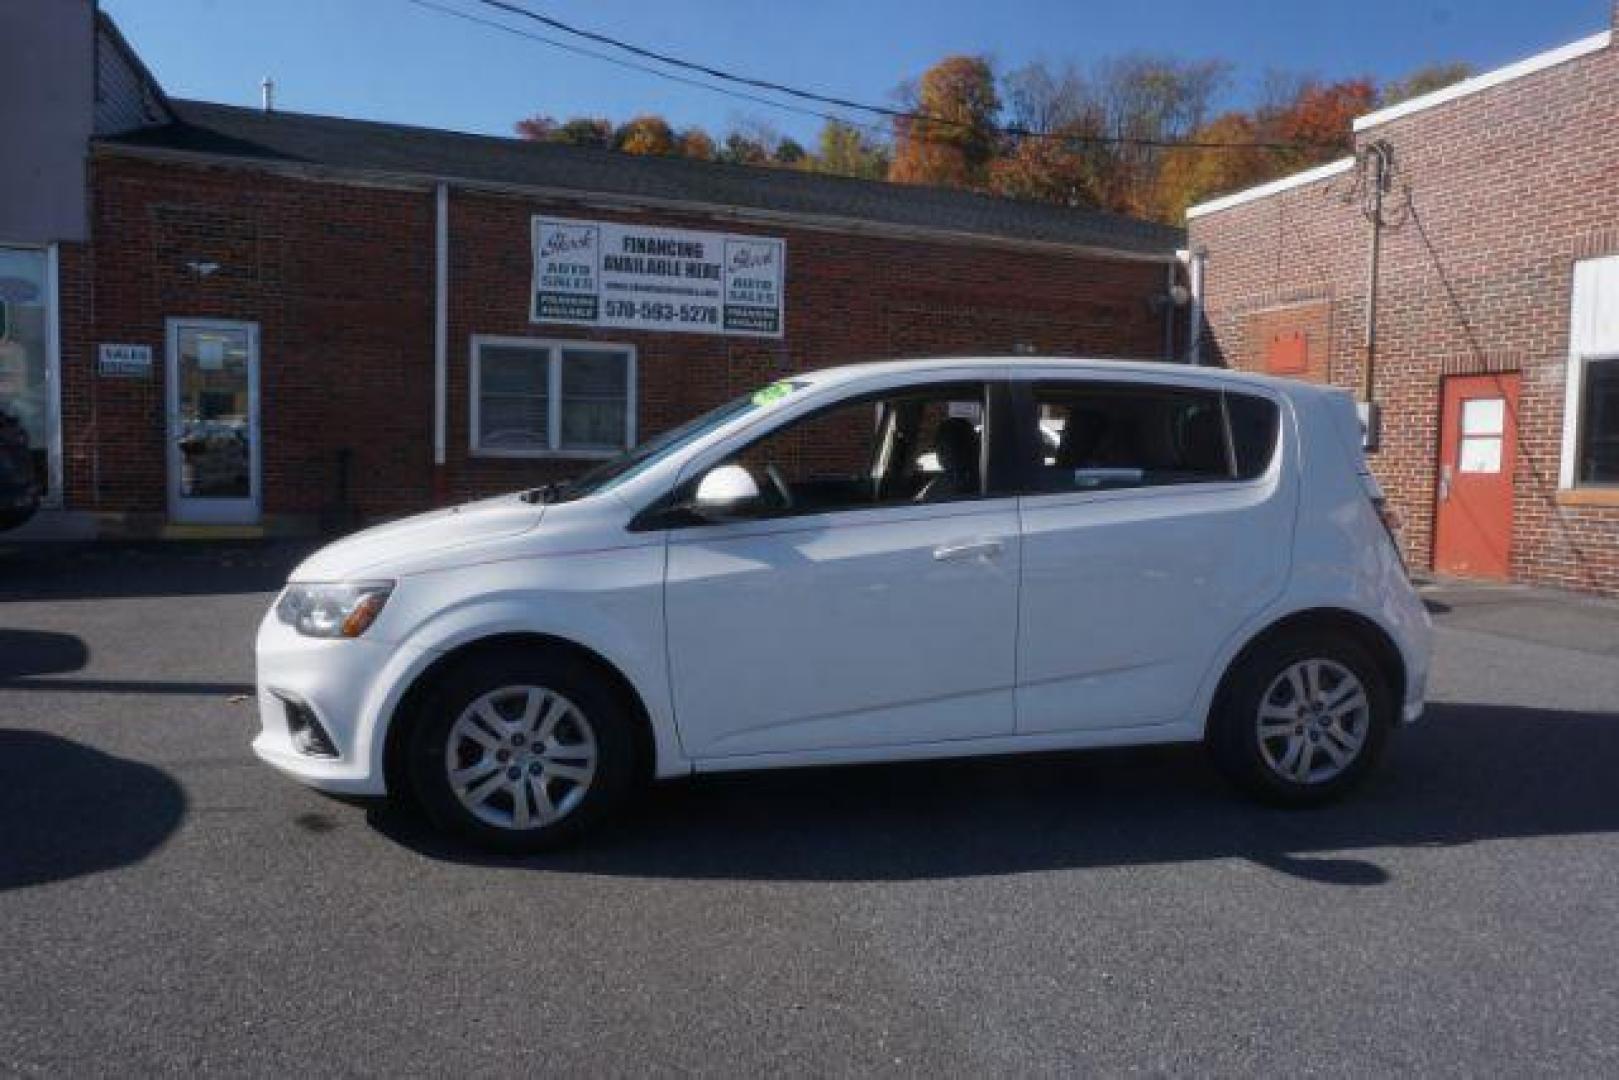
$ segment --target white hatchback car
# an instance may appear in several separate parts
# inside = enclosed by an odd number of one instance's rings
[[[577,835],[646,779],[704,772],[1205,740],[1221,769],[1246,789],[1280,803],[1315,803],[1348,789],[1375,763],[1394,725],[1422,713],[1432,627],[1379,512],[1380,495],[1362,460],[1357,412],[1346,394],[1316,386],[1180,365],[1019,359],[869,363],[789,378],[725,405],[563,484],[469,504],[365,531],[319,551],[297,569],[258,633],[259,756],[300,781],[337,794],[414,798],[440,826],[490,847],[529,851]]]

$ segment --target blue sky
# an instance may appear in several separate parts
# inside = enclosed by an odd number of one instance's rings
[[[986,53],[1005,71],[1033,59],[1080,63],[1138,50],[1227,59],[1237,66],[1229,100],[1241,104],[1268,68],[1338,77],[1395,78],[1429,61],[1465,60],[1486,69],[1593,33],[1608,26],[1610,0],[1108,0],[797,0],[655,0],[522,0],[558,19],[720,67],[863,100],[888,102],[894,86],[950,52]],[[719,133],[739,121],[761,119],[807,142],[821,121],[661,80],[467,23],[396,0],[101,0],[171,95],[256,105],[260,78],[273,75],[281,108],[507,135],[514,121],[531,113],[604,115],[619,120],[648,110]],[[432,0],[491,16],[473,0]]]

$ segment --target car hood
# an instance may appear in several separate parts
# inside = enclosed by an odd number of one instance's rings
[[[338,581],[385,575],[393,568],[407,562],[418,569],[426,556],[485,544],[528,532],[537,526],[546,508],[514,494],[481,500],[446,509],[424,513],[361,531],[316,551],[293,571],[291,581]]]

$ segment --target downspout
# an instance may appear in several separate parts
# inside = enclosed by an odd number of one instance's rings
[[[1383,227],[1383,199],[1389,183],[1391,146],[1387,142],[1379,140],[1370,144],[1367,149],[1372,171],[1371,184],[1371,200],[1369,213],[1372,229],[1366,283],[1366,316],[1363,341],[1365,361],[1361,397],[1369,406],[1374,400],[1377,335],[1378,296],[1381,242]]]
[[[435,192],[434,349],[433,485],[435,501],[443,502],[447,494],[446,457],[447,400],[447,369],[448,247],[449,239],[448,216],[448,185],[439,182]]]
[[[1193,366],[1202,366],[1202,335],[1204,316],[1204,277],[1207,252],[1203,247],[1186,252],[1189,291],[1187,362]]]

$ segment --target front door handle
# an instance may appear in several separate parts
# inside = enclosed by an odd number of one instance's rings
[[[989,558],[998,556],[1004,548],[1001,540],[988,539],[947,544],[934,548],[933,559],[940,561],[967,559],[976,557]]]

